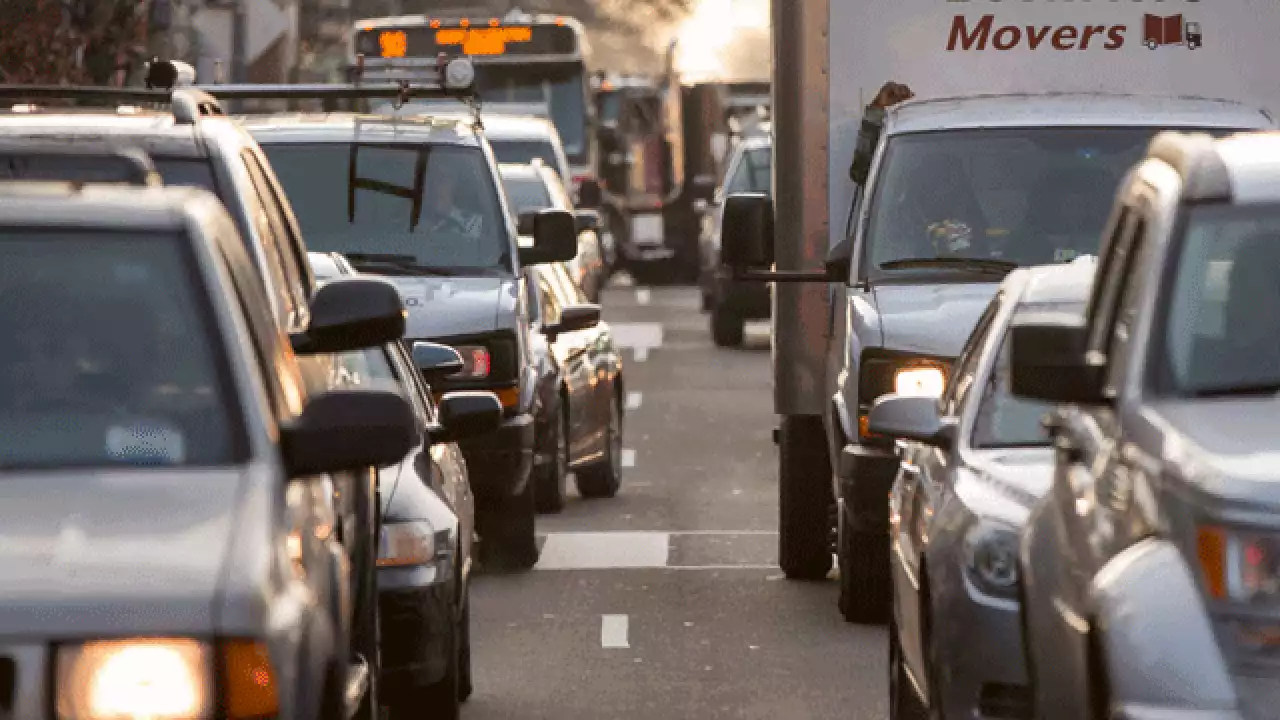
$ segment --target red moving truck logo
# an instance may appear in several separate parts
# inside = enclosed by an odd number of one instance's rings
[[[1144,27],[1143,44],[1148,48],[1153,50],[1159,47],[1169,45],[1185,45],[1190,49],[1195,49],[1202,46],[1202,36],[1198,22],[1184,22],[1183,15],[1161,16],[1144,14]]]

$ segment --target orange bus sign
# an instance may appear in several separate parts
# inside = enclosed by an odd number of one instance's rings
[[[438,30],[435,37],[437,45],[454,46],[462,46],[462,53],[466,55],[501,55],[507,53],[506,43],[529,43],[532,38],[532,27],[490,27],[488,28],[455,28]]]

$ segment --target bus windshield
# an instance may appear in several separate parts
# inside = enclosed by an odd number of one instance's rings
[[[572,164],[586,163],[587,140],[586,125],[586,71],[579,63],[530,63],[523,65],[477,65],[476,89],[482,102],[491,107],[496,104],[511,104],[544,106],[561,137],[565,152]]]

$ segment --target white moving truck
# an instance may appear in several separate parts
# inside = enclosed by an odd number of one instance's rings
[[[774,196],[732,196],[724,207],[724,259],[741,278],[776,281],[772,321],[776,411],[780,418],[780,565],[790,578],[822,578],[831,571],[833,542],[840,565],[840,610],[851,621],[883,621],[889,608],[887,493],[899,466],[892,443],[866,433],[865,415],[876,397],[893,391],[949,394],[965,392],[965,377],[951,377],[953,361],[1008,268],[1061,261],[1097,251],[1116,185],[1158,128],[1201,128],[1217,133],[1275,125],[1260,108],[1280,109],[1280,83],[1274,79],[1274,38],[1280,37],[1280,13],[1272,0],[1077,0],[774,0]],[[862,158],[862,173],[851,172],[865,108],[887,80],[909,84],[916,98],[889,109]],[[1195,27],[1195,43],[1147,42],[1146,34],[1173,22]]]

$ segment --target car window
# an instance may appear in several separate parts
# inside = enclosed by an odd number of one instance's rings
[[[1001,308],[1004,293],[1000,292],[993,298],[976,324],[951,370],[948,385],[941,399],[942,411],[944,415],[952,416],[957,414],[974,379],[974,375],[981,355],[981,350],[989,330]]]
[[[180,238],[163,234],[1,229],[0,238],[0,380],[0,466],[7,468],[153,465],[180,466],[233,464],[245,460],[248,446],[230,382],[226,356],[199,275]]]
[[[1196,208],[1190,213],[1185,232],[1176,251],[1174,273],[1166,301],[1159,304],[1165,313],[1161,343],[1164,392],[1184,396],[1276,391],[1280,386],[1280,275],[1280,206],[1247,208]]]
[[[772,153],[770,148],[754,148],[743,152],[741,157],[726,185],[726,194],[741,193],[758,193],[771,194],[772,182]]]
[[[284,188],[311,250],[345,253],[358,268],[366,269],[370,259],[359,260],[358,255],[394,255],[421,269],[434,267],[478,273],[513,273],[513,262],[505,217],[488,161],[478,148],[417,144],[383,145],[263,143],[263,147]],[[354,160],[356,177],[349,171]],[[397,268],[378,268],[390,272]],[[419,184],[419,159],[422,164]]]
[[[546,185],[540,177],[523,173],[503,172],[502,181],[512,208],[518,213],[547,209],[553,207],[553,200]]]
[[[515,140],[495,139],[490,136],[489,141],[496,160],[501,164],[530,165],[535,159],[540,160],[549,167],[558,169],[559,165],[553,144],[549,141],[537,140]]]
[[[282,251],[287,261],[286,269],[301,293],[300,297],[304,303],[310,298],[313,288],[306,258],[307,250],[296,226],[296,218],[292,218],[288,200],[281,189],[271,167],[253,149],[246,149],[245,154],[248,162],[270,201],[268,206],[269,217],[276,228],[282,244]]]
[[[265,215],[266,225],[269,230],[264,236],[272,255],[280,266],[272,270],[283,277],[287,285],[291,305],[296,313],[300,305],[305,305],[308,295],[306,286],[299,269],[300,258],[296,257],[292,251],[292,241],[288,228],[273,191],[257,160],[247,148],[241,156],[255,191],[258,202]]]

